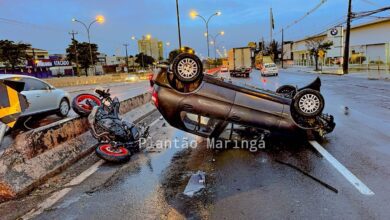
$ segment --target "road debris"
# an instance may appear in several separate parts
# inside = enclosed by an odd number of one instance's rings
[[[198,171],[198,172],[192,175],[183,193],[184,194],[190,197],[193,197],[195,193],[196,193],[205,188],[205,172],[201,171]]]

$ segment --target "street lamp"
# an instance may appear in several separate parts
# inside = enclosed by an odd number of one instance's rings
[[[212,36],[214,48],[215,61],[216,63],[216,40],[218,36],[222,36],[226,33],[223,31],[221,31],[214,36]]]
[[[141,61],[142,63],[142,67],[144,70],[144,54],[142,53]],[[139,41],[139,39],[134,36],[133,36],[130,38],[134,41]],[[138,52],[140,55],[141,51],[140,53],[140,49],[138,46]],[[134,60],[133,62],[133,67],[134,65]]]
[[[207,39],[207,43],[208,57],[210,56],[209,43],[209,23],[211,19],[215,16],[220,16],[222,13],[219,11],[209,16],[208,19],[207,19],[201,15],[197,12],[193,10],[190,12],[190,16],[193,20],[194,19],[197,17],[201,18],[205,23],[206,27],[206,31],[205,35]]]
[[[92,53],[92,50],[90,38],[90,30],[91,26],[95,23],[97,23],[101,24],[105,22],[105,17],[101,15],[97,15],[99,16],[96,16],[95,20],[92,21],[88,26],[83,22],[79,20],[75,19],[77,18],[72,18],[72,22],[77,22],[81,24],[86,28],[88,39],[90,55],[90,61],[94,67],[95,73],[96,76],[96,68],[94,64]]]

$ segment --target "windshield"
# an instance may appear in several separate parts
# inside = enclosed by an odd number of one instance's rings
[[[265,68],[271,68],[276,67],[276,64],[265,64]]]

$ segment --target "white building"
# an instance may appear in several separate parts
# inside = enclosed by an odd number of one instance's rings
[[[390,64],[390,19],[380,19],[368,22],[353,26],[351,27],[350,46],[350,63],[360,65],[380,65],[383,67],[388,68]],[[293,61],[294,65],[313,65],[313,60],[306,46],[308,40],[317,39],[321,39],[324,41],[332,41],[333,45],[330,50],[326,51],[324,58],[319,61],[325,65],[329,65],[340,64],[342,61],[344,46],[345,31],[343,27],[335,27],[321,34],[309,37],[289,43],[284,44],[283,49],[285,53],[283,59]],[[291,49],[291,52],[287,52]]]

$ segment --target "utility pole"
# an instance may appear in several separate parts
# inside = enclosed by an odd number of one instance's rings
[[[126,63],[127,73],[129,70],[128,55],[128,45],[130,44],[123,44],[124,47],[125,45],[126,57]]]
[[[72,43],[76,43],[74,45],[74,51],[76,58],[76,67],[77,75],[78,77],[80,72],[79,71],[78,57],[77,44],[75,39],[75,35],[76,35],[79,33],[72,30],[72,31],[68,33],[71,35],[72,35]]]
[[[343,72],[344,74],[348,74],[349,56],[350,35],[351,26],[352,12],[352,0],[349,0],[348,11],[347,20],[346,31],[345,44],[344,48],[343,65]]]
[[[273,36],[274,22],[272,8],[270,8],[270,40],[271,44],[273,40]]]
[[[179,46],[179,50],[182,46],[181,37],[180,22],[179,6],[178,0],[176,0],[176,4],[177,18],[178,30]]]
[[[284,66],[284,30],[282,27],[282,43],[280,44],[282,44],[281,59],[281,66],[283,70]]]

